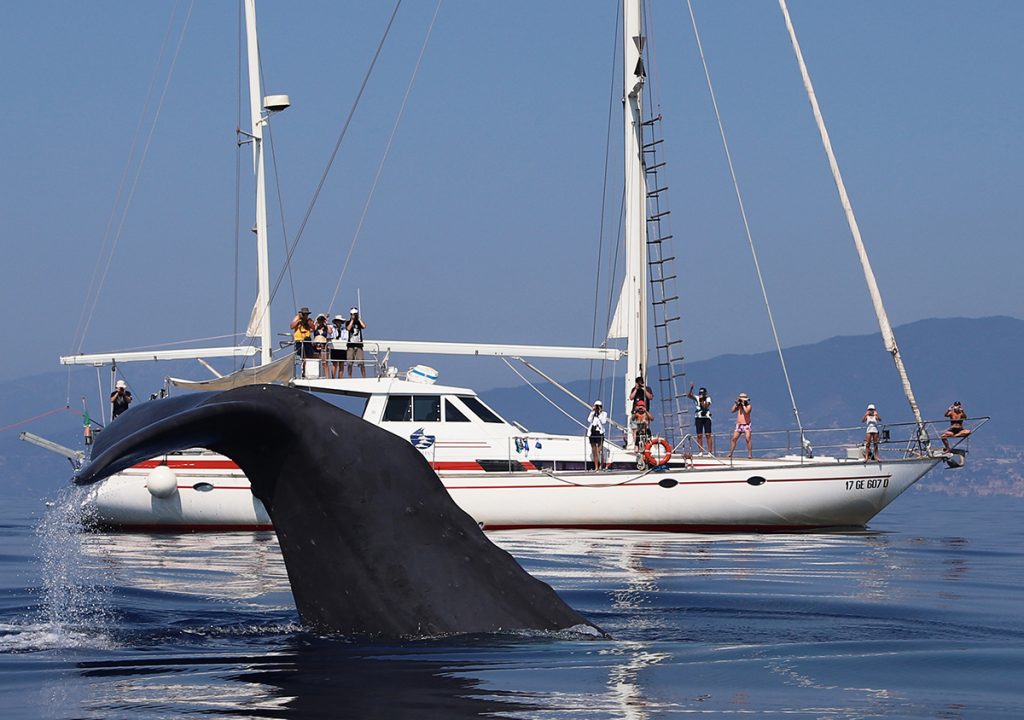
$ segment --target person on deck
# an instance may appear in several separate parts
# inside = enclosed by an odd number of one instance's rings
[[[864,458],[866,462],[872,459],[879,460],[879,440],[881,419],[874,404],[869,404],[861,422],[866,423],[865,452]],[[874,447],[874,451],[872,454],[872,443]]]
[[[344,367],[344,363],[346,356],[348,333],[345,327],[345,323],[344,318],[340,315],[335,315],[332,321],[333,329],[332,343],[329,351],[330,367],[329,376],[339,379],[343,377]]]
[[[345,326],[348,336],[346,351],[346,358],[348,362],[348,374],[350,378],[353,374],[353,366],[358,363],[362,376],[366,378],[366,370],[364,361],[363,340],[362,332],[366,327],[365,322],[361,319],[358,308],[354,307],[350,309],[350,317]]]
[[[695,432],[696,440],[700,453],[714,454],[712,430],[711,409],[712,401],[705,386],[700,388],[696,397],[693,393],[695,385],[691,383],[687,397],[695,402]]]
[[[295,354],[302,360],[312,357],[312,347],[310,342],[313,335],[313,323],[309,316],[310,312],[309,307],[302,307],[290,323],[290,327],[292,331],[295,344]]]
[[[631,402],[631,413],[635,411],[638,402],[643,401],[649,407],[653,397],[653,393],[649,386],[645,384],[643,376],[636,377],[634,387],[630,390],[629,399]]]
[[[118,380],[115,385],[115,390],[111,394],[112,411],[111,416],[112,420],[117,418],[121,414],[128,409],[133,399],[131,392],[128,389],[124,380]]]
[[[947,410],[944,415],[950,419],[950,427],[940,435],[945,450],[950,450],[950,446],[948,442],[948,438],[954,438],[965,437],[971,434],[971,430],[964,428],[964,422],[967,418],[967,414],[963,409],[960,401],[955,401]]]
[[[644,451],[644,447],[647,441],[651,439],[651,424],[654,418],[647,408],[645,401],[638,401],[634,409],[631,419],[634,425],[635,433],[635,451],[639,453]]]
[[[751,423],[752,406],[746,393],[740,393],[733,405],[731,412],[737,415],[735,429],[731,439],[728,457],[732,459],[737,441],[741,434],[743,434],[747,443],[748,458],[752,458]]]
[[[605,428],[608,421],[607,413],[603,411],[603,404],[601,400],[596,400],[587,418],[589,438],[592,454],[592,458],[595,472],[600,470],[605,433]]]

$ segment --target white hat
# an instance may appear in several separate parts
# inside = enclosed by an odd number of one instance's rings
[[[119,380],[115,382],[115,387],[119,389],[122,388],[127,388],[126,384],[124,380]]]
[[[359,312],[358,309],[359,308],[353,307],[350,310],[350,314],[354,314]]]
[[[333,319],[335,321],[339,321],[344,322],[344,320],[343,316],[339,315],[335,315]]]
[[[869,404],[867,407],[868,410],[874,410],[876,409],[874,404]]]
[[[603,404],[601,400],[596,400],[594,403],[595,406],[603,406]]]

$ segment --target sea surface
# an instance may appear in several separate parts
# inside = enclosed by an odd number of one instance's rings
[[[1005,497],[955,497],[919,489],[909,491],[861,532],[768,535],[683,535],[629,532],[520,531],[491,533],[491,538],[607,632],[610,639],[562,635],[498,635],[370,644],[314,635],[300,628],[274,534],[141,535],[80,533],[65,497],[48,509],[41,498],[6,498],[0,514],[0,718],[39,718],[548,718],[776,717],[793,718],[1005,718],[1024,717],[1024,499]]]

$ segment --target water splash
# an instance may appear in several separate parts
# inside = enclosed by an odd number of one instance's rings
[[[90,490],[86,488],[69,487],[61,491],[56,502],[50,503],[36,530],[39,543],[41,566],[41,599],[38,611],[37,637],[49,647],[58,648],[105,645],[112,618],[108,596],[109,590],[101,569],[83,550],[83,542],[88,532],[84,523],[84,501]]]

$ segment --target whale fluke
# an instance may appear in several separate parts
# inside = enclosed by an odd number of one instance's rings
[[[594,625],[563,602],[548,585],[532,577],[507,553],[494,545],[468,515],[455,504],[428,463],[410,443],[306,392],[272,385],[255,385],[217,393],[197,393],[141,404],[125,412],[96,439],[92,460],[75,475],[76,484],[91,484],[144,460],[179,449],[202,446],[232,458],[249,478],[253,494],[264,503],[277,532],[300,619],[315,630],[349,635],[398,638],[533,629],[547,631]]]

